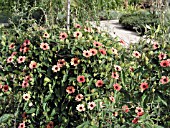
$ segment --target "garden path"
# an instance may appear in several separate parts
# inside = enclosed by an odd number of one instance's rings
[[[136,43],[140,40],[141,36],[139,36],[136,32],[124,29],[122,25],[120,23],[119,25],[119,20],[108,20],[104,21],[100,21],[99,29],[100,28],[102,30],[109,32],[109,34],[113,37],[119,36],[118,37],[123,40],[128,44],[132,43]],[[89,22],[91,23],[93,27],[96,27],[96,23],[95,21],[91,21],[93,22]]]

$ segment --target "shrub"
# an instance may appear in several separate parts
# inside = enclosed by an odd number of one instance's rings
[[[17,127],[23,125],[30,128],[39,127],[43,128],[46,127],[50,128],[67,127],[140,127],[153,127],[170,126],[168,121],[169,119],[169,91],[168,87],[169,83],[169,52],[170,45],[163,42],[161,43],[147,44],[145,41],[140,44],[132,45],[126,50],[124,41],[110,38],[107,34],[102,32],[87,25],[81,25],[77,24],[68,31],[54,26],[50,29],[33,24],[26,32],[21,29],[12,29],[4,33],[1,39],[1,56],[0,60],[1,64],[0,93],[0,113],[0,121],[1,127]]]
[[[159,22],[159,18],[156,16],[148,12],[138,11],[140,12],[136,12],[131,14],[125,14],[120,17],[119,22],[121,24],[126,28],[131,30],[135,30],[135,29],[141,33],[142,35],[144,34],[146,30],[145,29],[146,27],[144,26],[149,25],[154,26],[158,26]]]

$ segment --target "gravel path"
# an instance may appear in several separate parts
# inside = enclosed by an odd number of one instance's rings
[[[140,39],[142,37],[138,36],[138,34],[137,33],[129,30],[124,29],[123,26],[120,25],[118,20],[109,20],[107,21],[100,21],[100,26],[99,26],[101,30],[103,30],[109,32],[109,34],[113,37],[117,36],[121,39],[123,40],[128,44],[133,43],[137,43]],[[91,22],[92,26],[96,27],[96,22]]]

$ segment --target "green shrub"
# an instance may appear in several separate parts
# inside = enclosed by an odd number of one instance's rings
[[[21,125],[32,128],[38,127],[43,128],[48,127],[52,128],[65,127],[124,127],[151,127],[155,128],[163,126],[168,127],[170,126],[169,118],[170,108],[168,105],[170,96],[169,84],[170,66],[169,61],[170,55],[169,51],[170,45],[165,42],[155,43],[147,43],[144,41],[139,44],[131,45],[127,50],[124,46],[125,44],[121,39],[120,41],[116,38],[112,40],[107,34],[87,25],[75,25],[68,31],[53,25],[49,28],[39,26],[34,23],[30,23],[30,27],[23,31],[21,28],[15,28],[4,32],[1,38],[0,67],[0,116],[0,127],[17,127]]]
[[[146,33],[145,32],[146,25],[157,26],[158,26],[159,22],[159,20],[158,16],[156,16],[148,12],[142,11],[138,11],[140,12],[136,12],[131,14],[125,14],[120,17],[119,22],[121,24],[126,28],[131,30],[135,30],[135,29],[139,31],[142,34]]]

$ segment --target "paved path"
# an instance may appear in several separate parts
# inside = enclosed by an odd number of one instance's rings
[[[100,26],[99,26],[101,30],[105,30],[105,31],[109,32],[109,34],[113,37],[117,36],[121,39],[125,41],[127,44],[132,43],[137,43],[140,39],[141,37],[135,32],[124,29],[123,26],[120,25],[118,20],[109,20],[107,21],[100,21]],[[96,27],[96,23],[95,22],[91,22],[92,26]]]

